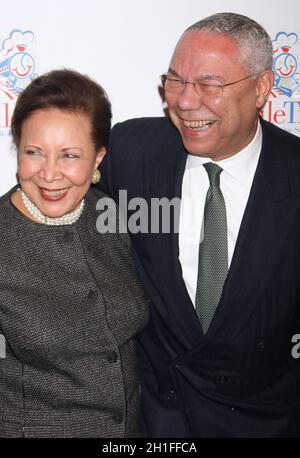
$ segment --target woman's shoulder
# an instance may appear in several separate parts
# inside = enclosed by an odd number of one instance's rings
[[[114,202],[114,200],[107,194],[94,186],[91,186],[88,191],[85,197],[85,205],[89,207],[91,209],[95,211],[98,207],[102,205],[101,203],[98,204],[99,201],[109,201],[107,200]]]
[[[18,189],[18,185],[15,185],[8,191],[4,194],[0,196],[0,207],[3,208],[8,206],[6,205],[10,203],[11,195]]]
[[[17,212],[15,211],[12,203],[11,202],[11,197],[13,193],[17,190],[17,186],[15,186],[0,197],[0,234],[1,242],[7,243],[7,234],[12,235],[12,231],[16,228],[16,219],[15,217]],[[1,249],[4,247],[1,245]]]
[[[93,199],[105,198],[109,198],[109,196],[104,192],[98,188],[94,186],[91,186],[88,191],[87,196],[88,196]]]
[[[119,207],[115,200],[104,192],[92,186],[86,195],[85,200],[85,204],[86,210],[84,219],[94,222],[92,225],[98,234],[115,234],[115,236],[128,246],[130,245],[129,236],[127,232],[127,225],[125,222]]]
[[[116,202],[111,197],[101,190],[93,186],[91,186],[87,193],[85,197],[85,205],[87,212],[85,212],[86,216],[94,218],[99,212],[105,211],[107,215],[110,219],[113,215],[118,216],[118,207]]]

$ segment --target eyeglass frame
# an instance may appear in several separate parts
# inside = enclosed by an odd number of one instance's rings
[[[246,76],[238,80],[224,84],[216,84],[218,85],[211,84],[199,83],[200,80],[193,82],[188,81],[181,78],[175,75],[173,75],[175,80],[180,81],[178,82],[182,83],[182,87],[181,91],[178,92],[178,94],[182,92],[183,91],[186,84],[192,84],[194,87],[196,92],[198,93],[196,87],[197,83],[199,88],[200,84],[201,86],[205,86],[216,87],[221,88],[222,92],[222,96],[224,87],[230,86],[247,79],[260,74],[260,72],[258,73],[254,73]],[[166,90],[164,86],[168,76],[171,75],[167,72],[161,75],[160,76],[161,82],[164,89]]]

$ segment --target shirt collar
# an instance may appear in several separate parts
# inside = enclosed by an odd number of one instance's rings
[[[191,168],[198,167],[208,162],[214,162],[222,168],[225,173],[229,175],[242,184],[247,184],[251,180],[252,180],[256,169],[262,145],[262,130],[260,122],[258,122],[257,130],[253,139],[246,147],[236,154],[223,160],[216,162],[208,158],[206,158],[189,154],[187,160],[186,168]]]

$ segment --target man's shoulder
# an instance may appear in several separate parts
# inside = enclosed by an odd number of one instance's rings
[[[283,154],[290,154],[292,155],[297,154],[300,160],[300,138],[296,135],[289,132],[267,121],[262,120],[263,138],[266,146],[274,148],[279,151]]]
[[[265,121],[262,122],[263,134],[263,146],[262,148],[264,165],[271,173],[273,177],[272,180],[276,177],[276,187],[280,185],[278,180],[284,180],[288,177],[288,178],[292,192],[299,195],[300,191],[299,177],[300,171],[300,138],[293,134],[280,128],[275,125]]]
[[[145,174],[151,175],[157,169],[159,160],[161,168],[163,162],[169,167],[171,161],[176,161],[178,154],[182,154],[182,141],[179,132],[168,117],[156,117],[152,118],[140,118],[132,119],[117,124],[113,127],[109,152],[102,162],[101,167],[103,174],[102,187],[110,192],[110,194],[116,196],[116,189],[140,189],[145,178]]]
[[[170,119],[167,117],[141,117],[139,118],[134,118],[123,121],[116,124],[115,127],[117,126],[120,128],[125,129],[130,128],[134,128],[137,126],[141,127],[154,128],[159,128],[164,126],[168,126],[170,123]]]
[[[116,124],[112,130],[112,136],[113,140],[117,139],[127,142],[145,141],[158,142],[171,136],[178,137],[178,132],[177,130],[168,117],[146,117],[142,118],[136,118],[127,120]]]

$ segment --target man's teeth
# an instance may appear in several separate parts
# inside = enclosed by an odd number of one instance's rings
[[[214,122],[212,121],[184,121],[184,125],[189,128],[192,129],[202,129],[207,128]]]
[[[43,193],[49,196],[56,196],[61,195],[65,193],[67,189],[57,190],[50,191],[48,190],[43,189]]]

